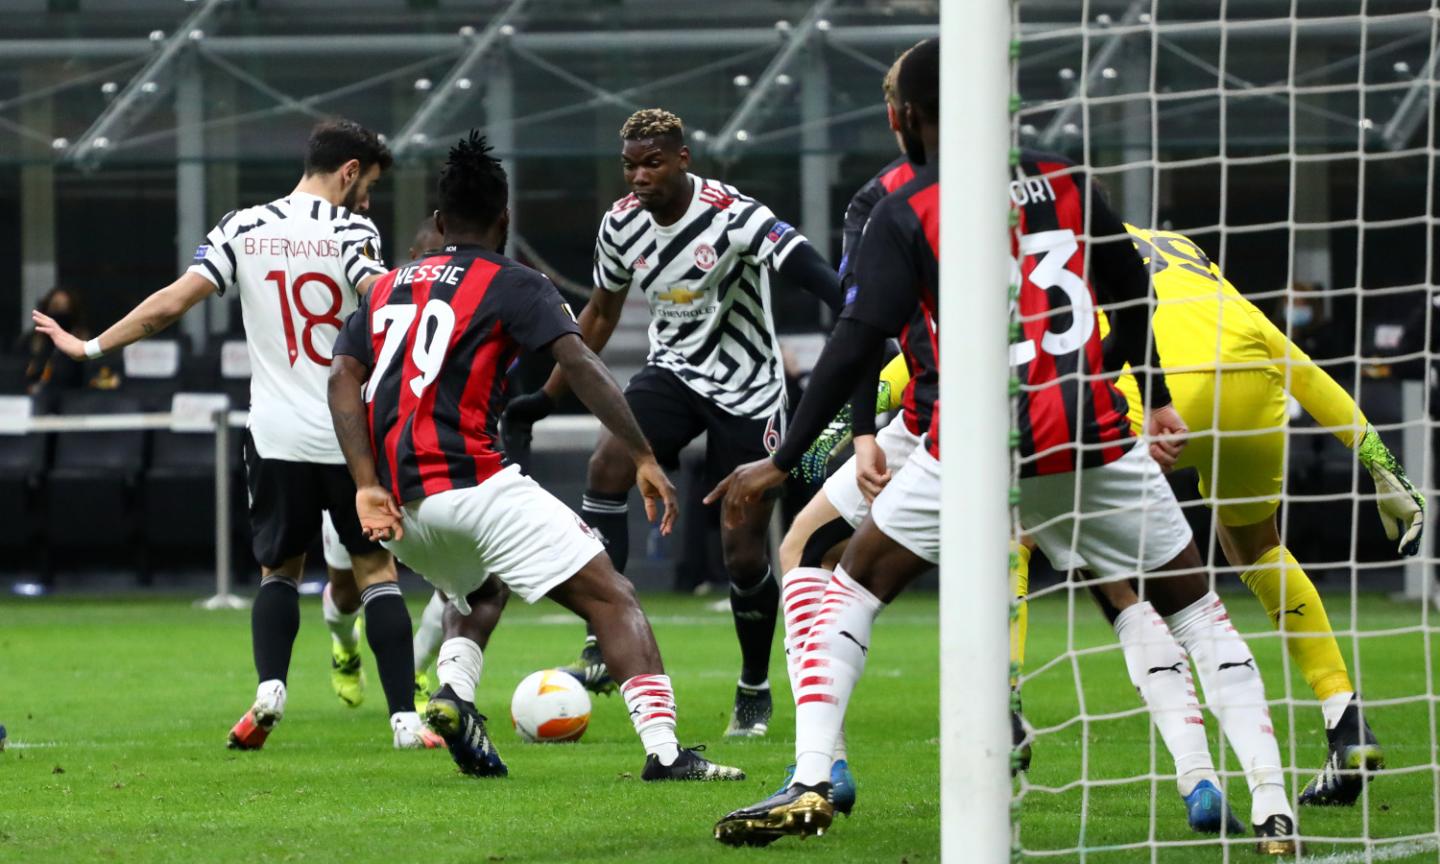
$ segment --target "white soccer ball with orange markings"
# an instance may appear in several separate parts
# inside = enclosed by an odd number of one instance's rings
[[[567,742],[579,740],[588,726],[591,710],[589,695],[581,684],[571,675],[558,669],[548,669],[535,672],[523,679],[517,687],[512,698],[511,717],[516,733],[527,742]]]

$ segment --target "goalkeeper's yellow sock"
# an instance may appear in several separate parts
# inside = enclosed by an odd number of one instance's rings
[[[1256,595],[1278,628],[1283,613],[1286,647],[1293,661],[1299,665],[1308,684],[1322,703],[1329,702],[1342,710],[1354,688],[1317,589],[1297,561],[1284,546],[1276,546],[1266,551],[1241,577],[1247,587]],[[1325,705],[1327,727],[1331,726],[1332,705]]]
[[[1023,666],[1026,640],[1028,635],[1028,588],[1029,566],[1032,550],[1024,545],[1017,545],[1012,556],[1010,575],[1016,601],[1016,608],[1011,620],[1010,635],[1011,659],[1011,683],[1012,689],[1016,684],[1020,670]]]

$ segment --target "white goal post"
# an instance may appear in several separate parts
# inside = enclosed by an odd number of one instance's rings
[[[1003,862],[1010,857],[1010,738],[1008,712],[1008,593],[1005,575],[1008,552],[1008,343],[1006,322],[1010,271],[1007,184],[1010,4],[1001,0],[947,0],[941,4],[941,301],[940,354],[964,373],[942,376],[942,554],[940,580],[941,859],[948,862]]]

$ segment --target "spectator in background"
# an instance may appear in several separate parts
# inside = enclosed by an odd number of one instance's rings
[[[119,386],[120,377],[111,365],[101,364],[89,379],[84,365],[55,350],[52,340],[33,329],[21,338],[16,352],[27,358],[25,373],[25,391],[31,395],[90,387],[98,389],[114,389]],[[74,291],[58,285],[45,294],[36,307],[82,339],[88,339],[91,335],[80,298]]]

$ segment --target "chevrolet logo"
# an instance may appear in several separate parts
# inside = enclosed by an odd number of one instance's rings
[[[677,305],[689,305],[703,296],[705,290],[693,291],[683,287],[675,287],[657,294],[657,298]]]

